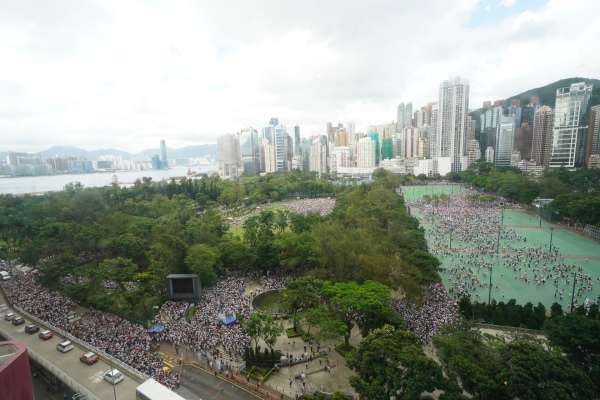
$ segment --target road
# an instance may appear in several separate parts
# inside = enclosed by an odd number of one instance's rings
[[[110,369],[110,365],[102,359],[92,365],[87,365],[79,361],[79,356],[89,351],[74,344],[74,349],[66,353],[61,353],[56,349],[56,345],[63,340],[57,335],[50,339],[45,341],[38,338],[38,334],[29,334],[24,331],[25,326],[31,322],[25,317],[25,324],[15,326],[9,321],[5,321],[5,314],[14,310],[8,309],[0,310],[0,328],[24,344],[65,373],[100,399],[107,399],[130,400],[135,397],[135,389],[142,383],[128,376],[121,382],[116,385],[114,392],[111,384],[103,379],[103,374]]]
[[[243,389],[220,377],[216,377],[201,369],[192,365],[184,365],[181,375],[180,386],[176,393],[188,400],[246,400],[259,398],[252,393]],[[179,372],[178,367],[174,367],[174,372]]]

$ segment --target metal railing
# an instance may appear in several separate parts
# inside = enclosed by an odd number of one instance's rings
[[[142,383],[151,378],[150,377],[127,364],[110,355],[104,351],[97,348],[83,341],[69,333],[46,322],[34,316],[13,304],[13,308],[25,317],[39,325],[46,326],[70,341],[85,349],[90,349],[97,354],[107,362],[112,362],[113,367],[117,368],[126,373],[141,383]]]
[[[64,372],[31,349],[29,347],[27,350],[30,358],[34,360],[41,365],[68,386],[76,392],[84,395],[86,399],[91,400],[99,400],[99,398],[80,385],[78,382],[71,378],[68,374]]]
[[[79,399],[96,400],[100,400],[68,375],[41,356],[31,349],[27,347],[28,356],[41,365],[77,393],[81,395]],[[8,340],[17,340],[11,335],[0,327],[0,333]]]

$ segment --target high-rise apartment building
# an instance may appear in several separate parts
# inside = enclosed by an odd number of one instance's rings
[[[378,166],[379,164],[381,152],[380,153],[381,146],[380,148],[379,133],[375,132],[370,132],[366,135],[374,142],[375,150],[375,166]]]
[[[589,160],[592,155],[600,155],[600,105],[597,105],[590,108],[588,131],[585,154],[584,157],[584,163],[586,167],[590,166]]]
[[[388,137],[390,138],[386,138],[382,139],[381,144],[381,158],[382,160],[395,158],[394,157],[393,153],[393,141],[392,137]]]
[[[531,156],[531,160],[535,161],[537,165],[544,167],[549,167],[551,143],[553,131],[554,115],[553,110],[547,106],[542,106],[535,114],[534,120],[532,144]]]
[[[527,122],[523,122],[517,129],[515,141],[515,148],[520,154],[522,159],[527,161],[531,160],[531,154],[533,135],[533,125],[531,125]]]
[[[554,112],[554,126],[552,138],[550,160],[549,167],[559,167],[563,166],[569,168],[579,167],[583,166],[586,139],[588,128],[588,104],[592,93],[593,85],[582,82],[573,84],[569,87],[557,89],[555,109]]]
[[[357,167],[376,167],[376,142],[370,137],[366,137],[359,140],[357,144]]]
[[[439,95],[439,106],[437,127],[436,148],[432,158],[449,158],[451,171],[456,172],[461,171],[466,168],[466,145],[467,123],[469,100],[469,81],[460,77],[456,77],[445,81],[440,84]],[[439,174],[445,175],[448,171],[438,171]]]
[[[403,143],[402,152],[402,158],[409,159],[414,157],[418,157],[418,143],[420,135],[419,128],[410,126],[412,127],[406,127],[403,132],[402,143]]]
[[[320,174],[327,173],[327,146],[323,144],[318,140],[313,140],[310,148],[309,163],[309,170],[314,171]]]
[[[412,120],[413,119],[412,104],[411,102],[405,103],[403,102],[398,105],[397,110],[396,132],[401,133],[405,127],[411,126],[413,125]]]

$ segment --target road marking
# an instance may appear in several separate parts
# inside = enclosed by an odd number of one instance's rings
[[[104,372],[103,371],[99,371],[87,378],[90,380],[94,383],[98,383],[102,381],[103,379]]]

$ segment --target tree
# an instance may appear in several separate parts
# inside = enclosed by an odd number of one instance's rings
[[[584,316],[567,315],[565,316],[552,318],[546,321],[544,329],[550,342],[553,346],[558,346],[568,357],[572,361],[586,372],[589,377],[595,382],[597,389],[600,393],[600,382],[597,378],[600,374],[600,339],[598,335],[600,331],[600,320],[590,319]]]
[[[349,336],[355,321],[361,328],[369,330],[378,327],[378,322],[383,321],[394,312],[389,306],[390,296],[390,292],[387,286],[371,281],[366,281],[364,284],[360,285],[355,282],[332,284],[326,281],[323,284],[321,291],[324,300],[333,316],[344,323],[347,328],[345,339],[346,348],[349,348]]]
[[[297,314],[302,310],[307,310],[315,308],[316,306],[320,304],[320,299],[318,294],[323,282],[310,276],[305,276],[300,278],[286,281],[285,284],[286,289],[283,293],[283,305],[285,309],[291,317],[294,325],[294,331],[296,331],[298,322]]]
[[[218,276],[217,272],[220,266],[220,255],[218,249],[209,246],[204,244],[197,244],[192,246],[191,246],[185,259],[186,264],[191,271],[199,275],[201,282],[205,285],[211,284],[217,280]]]
[[[387,399],[394,397],[398,400],[419,399],[424,398],[423,393],[445,388],[447,384],[441,369],[434,360],[426,356],[423,351],[420,340],[415,334],[405,331],[396,329],[388,324],[381,328],[375,329],[372,334],[361,340],[358,348],[352,351],[347,357],[347,365],[357,373],[349,378],[350,385],[358,392],[361,397],[369,399]]]
[[[283,324],[281,320],[275,318],[273,315],[260,312],[252,312],[244,322],[243,328],[255,343],[255,348],[258,352],[258,343],[259,339],[262,339],[268,347],[272,349],[277,339],[283,331]]]

